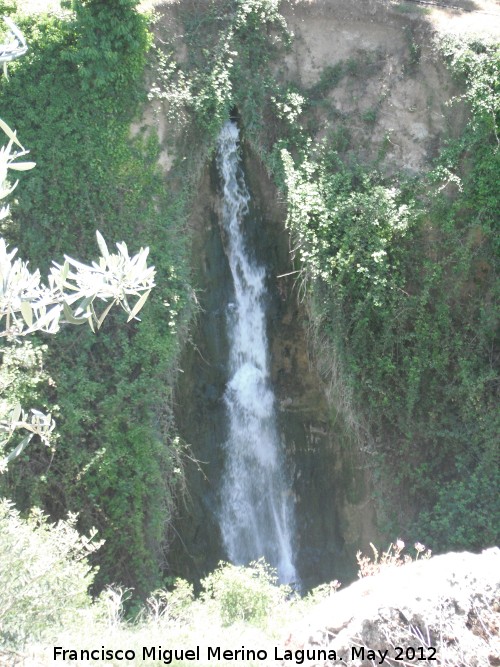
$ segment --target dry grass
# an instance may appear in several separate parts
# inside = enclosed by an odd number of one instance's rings
[[[398,539],[395,543],[391,543],[388,549],[381,554],[371,542],[370,545],[373,553],[373,557],[365,556],[358,550],[356,557],[358,565],[358,574],[359,578],[375,575],[388,568],[395,567],[399,567],[417,560],[426,560],[430,558],[432,554],[431,550],[417,542],[414,546],[416,554],[414,559],[411,555],[402,553],[405,548],[405,544],[402,540]]]

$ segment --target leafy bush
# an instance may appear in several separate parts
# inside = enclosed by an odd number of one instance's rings
[[[257,561],[246,568],[241,566],[221,563],[218,569],[203,579],[201,583],[204,591],[202,597],[205,602],[214,601],[224,625],[230,625],[237,622],[242,621],[257,625],[262,624],[273,612],[273,608],[282,602],[290,592],[289,587],[276,585],[277,579],[275,574],[264,561]]]
[[[339,161],[334,171],[325,159],[317,163],[304,159],[296,169],[289,151],[283,149],[282,153],[288,196],[288,224],[295,238],[302,266],[306,268],[308,277],[321,280],[327,285],[335,287],[338,297],[360,298],[380,307],[386,299],[386,294],[397,287],[402,281],[398,271],[398,249],[411,221],[411,206],[404,202],[400,190],[376,183],[376,177],[363,172],[346,170]]]
[[[69,0],[62,4],[73,9],[75,13],[75,21],[73,25],[76,37],[75,47],[67,55],[68,59],[77,65],[84,89],[88,90],[93,87],[104,88],[116,95],[124,85],[127,89],[130,81],[136,79],[142,75],[146,62],[146,54],[151,42],[151,36],[148,29],[146,17],[137,11],[138,0]]]
[[[191,95],[194,117],[203,135],[203,139],[213,142],[222,124],[234,107],[239,108],[247,130],[255,132],[262,126],[261,114],[268,101],[266,94],[271,87],[273,78],[269,66],[273,56],[290,42],[284,19],[279,11],[279,0],[230,0],[207,6],[206,10],[197,15],[190,7],[181,11],[185,29],[184,35],[190,54]]]
[[[81,621],[80,613],[91,608],[91,600],[88,591],[95,575],[88,562],[88,556],[101,545],[93,540],[96,532],[91,532],[89,537],[80,536],[75,527],[77,517],[73,515],[55,525],[48,522],[46,515],[35,509],[27,520],[21,519],[19,514],[7,500],[0,500],[0,638],[2,645],[22,646],[28,639],[32,641],[46,638],[62,627],[70,628]]]
[[[138,617],[146,623],[150,623],[156,625],[168,625],[168,623],[173,621],[180,622],[188,622],[192,618],[193,604],[195,599],[193,585],[182,579],[176,579],[171,590],[160,589],[153,591],[147,599],[144,608]]]

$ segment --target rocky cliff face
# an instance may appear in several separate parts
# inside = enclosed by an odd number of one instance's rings
[[[445,132],[459,132],[464,122],[465,110],[449,109],[448,102],[456,91],[450,76],[434,46],[435,36],[442,34],[483,34],[500,35],[500,17],[496,0],[443,0],[438,3],[417,1],[373,0],[354,2],[347,0],[284,0],[279,7],[294,38],[290,53],[275,64],[276,76],[307,88],[319,83],[326,70],[341,62],[351,63],[352,71],[327,96],[327,111],[318,113],[318,140],[342,118],[346,119],[355,145],[363,148],[366,161],[381,157],[388,173],[402,169],[414,174],[425,168],[435,155]],[[203,3],[195,0],[145,0],[144,7],[154,7],[159,17],[155,29],[158,37],[175,48],[177,62],[184,63],[188,57],[179,14],[184,9],[196,15],[205,11]],[[164,150],[161,157],[161,165],[168,172],[175,150],[161,108],[155,116],[149,111],[148,122],[157,126]]]

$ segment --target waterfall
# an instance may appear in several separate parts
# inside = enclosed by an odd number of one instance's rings
[[[247,564],[262,557],[277,571],[281,583],[292,583],[297,581],[292,549],[293,509],[292,495],[286,479],[283,450],[277,427],[275,398],[270,384],[265,306],[265,270],[251,256],[245,242],[245,221],[248,217],[249,193],[245,182],[238,151],[239,130],[236,124],[229,120],[222,128],[218,142],[217,164],[223,186],[223,207],[221,223],[234,287],[234,301],[227,306],[227,322],[229,345],[229,379],[224,396],[228,420],[228,436],[225,446],[226,461],[221,487],[221,505],[219,517],[222,536],[229,559],[236,564]]]

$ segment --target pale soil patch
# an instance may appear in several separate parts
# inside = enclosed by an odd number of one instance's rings
[[[441,33],[490,35],[500,39],[500,2],[497,0],[468,0],[465,2],[458,2],[452,1],[450,4],[457,6],[462,5],[472,11],[458,11],[453,9],[435,8],[429,13],[429,20],[435,29]]]

